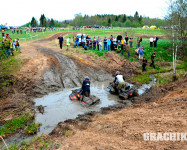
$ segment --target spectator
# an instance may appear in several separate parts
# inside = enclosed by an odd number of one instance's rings
[[[129,39],[126,34],[125,37],[126,45],[128,45],[128,41]]]
[[[114,50],[116,50],[117,46],[117,39],[115,37],[114,35],[113,41],[112,39],[113,43]]]
[[[121,43],[121,50],[123,51],[125,46],[126,40],[125,42],[124,38],[122,38]]]
[[[104,43],[104,50],[107,50],[107,38],[106,37],[103,39]]]
[[[16,47],[15,45],[16,51],[17,51],[21,52],[19,48],[20,47],[19,40],[17,37],[16,42]]]
[[[22,29],[21,27],[20,32],[22,35]]]
[[[141,46],[142,38],[139,34],[139,37],[137,39],[137,48],[139,48]]]
[[[102,40],[100,40],[99,43],[99,49],[101,52],[102,48]]]
[[[10,42],[10,51],[12,56],[14,56],[14,55],[13,42],[11,38],[9,38]]]
[[[142,72],[146,71],[145,66],[146,68],[147,62],[147,61],[144,56],[142,66]]]
[[[81,40],[82,40],[81,43],[82,41],[82,46],[84,49],[85,45],[85,41],[86,43],[84,36]]]
[[[92,49],[92,40],[90,38],[89,43],[89,48]]]
[[[93,50],[96,50],[96,40],[94,36],[93,41]]]
[[[90,43],[91,39],[89,35],[87,38],[87,45],[89,49],[90,47]]]
[[[154,61],[155,56],[156,58],[156,52],[155,50],[153,54],[152,52],[151,58],[151,62],[152,61],[150,65],[151,67],[155,68]]]
[[[143,59],[143,54],[144,52],[143,47],[139,47],[138,53],[139,55],[139,59]]]
[[[4,40],[5,35],[4,30],[2,30],[2,37]]]
[[[62,49],[63,42],[63,38],[61,34],[58,38],[59,40],[60,49]]]
[[[129,45],[127,45],[125,46],[125,50],[126,50],[128,54],[128,58],[130,58],[130,50]]]
[[[154,40],[154,46],[156,49],[157,45],[157,42],[159,38],[155,35]]]
[[[121,44],[122,36],[119,34],[117,37],[117,43],[115,44]]]
[[[98,51],[99,49],[99,43],[101,40],[99,37],[99,35],[97,40],[96,41]]]
[[[9,33],[7,31],[6,38],[9,38]]]
[[[114,50],[113,41],[113,37],[112,34],[110,38],[111,42],[111,50]]]
[[[4,50],[5,57],[7,57],[8,58],[10,54],[10,47],[11,43],[9,38],[4,38],[3,50]]]
[[[77,49],[79,46],[79,39],[77,35],[76,40]]]
[[[153,47],[153,43],[154,39],[151,35],[150,40],[150,47]]]
[[[130,39],[129,44],[130,42],[130,48],[133,48],[132,43],[133,45],[133,37],[131,35]]]
[[[110,51],[111,46],[111,42],[110,38],[108,38],[107,43],[108,51]]]

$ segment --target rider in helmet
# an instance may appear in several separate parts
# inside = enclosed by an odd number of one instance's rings
[[[87,76],[86,75],[84,82],[83,80],[82,88],[81,97],[81,101],[83,98],[83,96],[89,97],[90,95],[90,78]]]
[[[120,72],[118,71],[117,70],[116,75],[114,82],[113,82],[115,86],[117,83],[117,88],[119,95],[121,91],[122,86],[123,87],[125,88],[126,84],[125,83],[125,79],[123,75],[120,75]]]

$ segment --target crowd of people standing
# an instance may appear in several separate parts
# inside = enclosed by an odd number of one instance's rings
[[[111,36],[107,38],[106,35],[102,40],[98,35],[97,39],[94,35],[93,39],[88,35],[83,34],[80,36],[73,36],[73,44],[74,48],[79,48],[77,47],[81,46],[86,50],[91,49],[101,51],[101,50],[110,51],[115,51],[124,55],[124,52],[127,52],[129,58],[130,56],[130,48],[133,48],[133,41],[134,41],[132,36],[129,38],[126,33],[124,37],[120,34],[116,36],[118,37],[111,35]],[[137,40],[135,52],[137,54],[140,61],[142,60],[142,71],[146,71],[147,61],[145,57],[144,56],[145,50],[143,45],[141,45],[142,41],[142,37],[140,34],[137,38]],[[157,42],[159,38],[155,35],[154,38],[152,35],[150,38],[150,47],[153,47],[153,44],[156,49],[157,45]],[[150,66],[154,68],[155,68],[154,59],[156,56],[156,50],[151,56],[151,62]],[[62,36],[61,36],[59,37],[58,38],[60,47],[62,50],[63,40],[64,40]],[[70,37],[66,40],[67,42],[67,50],[70,45]]]
[[[19,39],[17,38],[13,40],[9,35],[9,34],[8,32],[5,36],[4,31],[2,34],[2,38],[0,38],[0,59],[7,58],[11,57],[9,56],[14,56],[14,52],[15,50],[21,52],[19,46],[20,46],[19,41]]]

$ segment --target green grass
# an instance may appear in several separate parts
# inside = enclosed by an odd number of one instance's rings
[[[37,123],[33,122],[29,124],[25,129],[25,134],[30,135],[36,134],[38,130],[38,129],[41,124],[39,123]]]
[[[28,124],[29,121],[33,119],[33,116],[27,113],[28,114],[25,114],[19,117],[15,118],[9,122],[6,122],[0,129],[0,136],[6,136],[10,134],[13,134],[20,129],[24,129],[27,125],[27,123],[30,128],[30,126],[32,127],[33,125]]]
[[[53,31],[39,32],[29,32],[25,34],[24,31],[22,34],[18,33],[20,34],[14,33],[13,35],[12,30],[5,31],[4,33],[6,34],[8,32],[11,38],[14,39],[19,38],[20,42],[20,46],[21,44],[22,43],[28,41],[42,39],[50,35],[50,34],[62,32],[66,32],[69,30],[65,29],[67,30],[57,30]]]

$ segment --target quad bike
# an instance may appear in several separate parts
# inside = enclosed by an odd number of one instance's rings
[[[130,86],[122,87],[120,91],[120,93],[118,93],[117,86],[117,84],[113,85],[113,82],[109,83],[109,84],[108,88],[110,93],[112,94],[119,95],[119,98],[123,100],[126,100],[127,99],[138,95],[138,91],[137,91],[136,87],[132,86],[133,87]]]
[[[81,102],[81,105],[86,106],[87,106],[87,107],[100,102],[100,99],[97,97],[93,95],[88,96],[90,97],[83,96],[83,98]],[[74,89],[76,90],[72,90],[72,92],[69,96],[72,101],[80,101],[81,95],[80,95],[82,91],[81,89]]]

